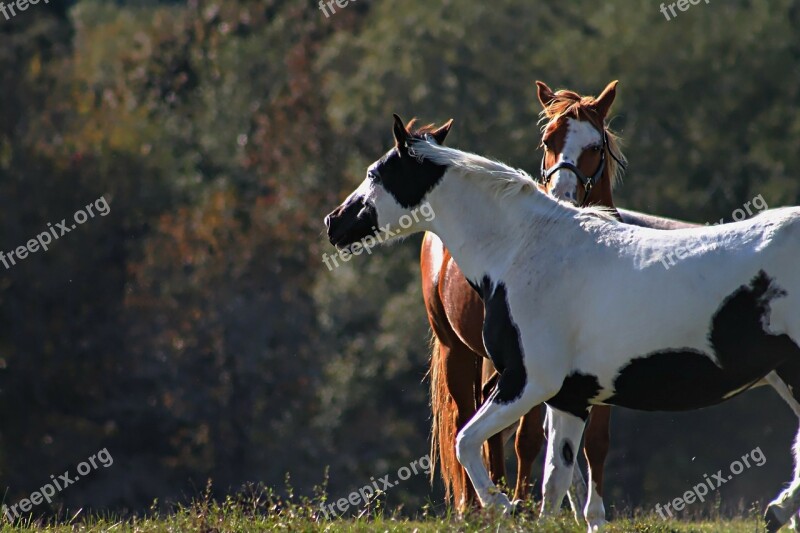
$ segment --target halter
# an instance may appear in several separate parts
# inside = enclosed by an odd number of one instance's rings
[[[625,171],[626,165],[609,148],[606,129],[602,129],[602,139],[601,156],[600,161],[596,170],[592,176],[587,176],[575,165],[569,162],[563,161],[554,165],[548,169],[545,168],[545,161],[546,155],[543,155],[541,163],[541,183],[546,186],[549,182],[552,175],[560,169],[565,169],[571,171],[578,179],[584,187],[584,196],[580,205],[582,207],[587,207],[592,188],[596,185],[602,176],[606,166],[606,150],[610,155]]]

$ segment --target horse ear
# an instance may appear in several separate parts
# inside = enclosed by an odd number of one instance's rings
[[[409,136],[408,130],[406,128],[403,121],[397,114],[393,114],[394,120],[393,132],[396,143],[399,146],[403,146],[408,138]]]
[[[555,94],[549,86],[545,83],[541,81],[536,81],[537,91],[537,95],[542,107],[546,109],[553,101],[556,97]]]
[[[446,138],[452,126],[454,119],[450,119],[449,121],[442,126],[431,133],[431,135],[436,141],[439,145],[443,145]]]
[[[616,88],[618,83],[618,79],[609,83],[597,99],[593,106],[598,114],[602,117],[605,118],[610,110],[616,96]]]

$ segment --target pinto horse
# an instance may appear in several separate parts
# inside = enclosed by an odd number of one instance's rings
[[[430,373],[431,377],[432,436],[431,457],[438,458],[447,499],[451,493],[459,512],[478,502],[476,496],[455,454],[456,435],[491,392],[498,376],[483,346],[482,331],[484,314],[483,303],[478,294],[470,285],[441,241],[435,234],[426,233],[422,245],[421,257],[422,291],[433,336]],[[544,153],[541,168],[541,189],[560,199],[583,205],[599,205],[607,208],[626,223],[662,229],[676,229],[695,226],[684,222],[616,209],[611,192],[625,167],[617,136],[606,127],[605,119],[615,99],[617,82],[610,82],[598,98],[584,97],[572,91],[553,91],[544,82],[538,81],[537,95],[542,108]],[[584,439],[584,451],[591,474],[589,505],[584,513],[597,521],[606,515],[602,501],[603,469],[609,446],[610,407],[598,406],[591,412]],[[514,500],[526,500],[530,494],[531,469],[545,437],[541,421],[542,406],[538,405],[520,419],[516,430],[515,447],[518,468],[514,494]],[[505,431],[488,440],[488,460],[490,476],[496,484],[505,476],[503,445],[507,439]],[[585,485],[576,487],[576,494],[569,499],[577,515],[584,512]],[[603,145],[595,146],[583,133],[587,127],[604,132]],[[583,485],[582,477],[576,468],[575,483]]]
[[[452,495],[460,513],[478,500],[455,454],[456,434],[474,414],[492,388],[494,370],[483,345],[482,332],[484,313],[483,303],[436,234],[427,233],[422,244],[421,257],[422,291],[433,336],[431,360],[432,458],[438,458],[447,500]],[[538,98],[543,108],[542,115],[547,121],[543,129],[542,190],[568,202],[582,197],[581,204],[601,205],[615,211],[612,195],[612,186],[624,168],[615,135],[605,127],[605,118],[616,96],[616,82],[610,83],[598,98],[584,97],[570,91],[553,92],[544,82],[537,82]],[[526,500],[531,492],[530,480],[532,466],[544,440],[541,418],[542,406],[538,405],[520,419],[516,433],[515,448],[518,464],[514,500]],[[585,453],[594,474],[594,490],[601,495],[603,466],[608,449],[609,407],[600,407],[592,412],[585,437]],[[503,432],[491,438],[488,445],[488,460],[491,477],[497,484],[505,475],[503,445],[506,439]],[[582,131],[586,127],[604,130],[604,146],[585,145]],[[585,499],[579,496],[572,506],[582,510]],[[444,140],[449,126],[438,136]]]
[[[484,442],[545,401],[548,405],[549,442],[543,511],[550,512],[562,501],[574,468],[574,451],[593,405],[617,405],[635,409],[672,411],[697,409],[723,402],[774,374],[782,382],[795,409],[800,408],[800,275],[795,262],[800,253],[800,208],[771,209],[749,220],[717,226],[662,231],[622,224],[599,208],[580,209],[543,193],[527,173],[477,155],[441,146],[431,135],[416,136],[395,116],[395,146],[369,167],[365,181],[325,219],[330,242],[345,248],[389,225],[402,227],[391,238],[399,238],[423,231],[435,232],[449,249],[472,286],[481,293],[485,315],[483,330],[484,345],[500,374],[496,389],[457,436],[456,451],[459,462],[464,466],[482,505],[512,510],[511,502],[491,481],[480,454]],[[791,483],[766,508],[767,531],[775,532],[800,509],[800,439],[794,446],[795,471]],[[685,252],[679,266],[666,270],[660,259],[677,248]],[[422,220],[410,217],[424,203],[436,214]],[[601,143],[601,132],[595,132],[595,142]]]

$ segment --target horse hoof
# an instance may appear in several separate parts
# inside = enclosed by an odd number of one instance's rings
[[[604,530],[608,523],[607,521],[603,520],[598,520],[589,523],[588,528],[588,533],[593,533],[600,532]]]
[[[506,495],[501,492],[498,492],[492,496],[488,506],[501,510],[505,514],[512,514],[514,507]]]
[[[517,516],[525,513],[525,509],[523,500],[517,499],[511,502],[511,507],[508,513],[512,516]]]
[[[780,519],[772,506],[769,506],[766,511],[764,517],[766,524],[766,529],[767,533],[776,533],[782,526],[784,522]]]

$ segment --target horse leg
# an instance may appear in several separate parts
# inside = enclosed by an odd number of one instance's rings
[[[530,379],[524,386],[519,396],[508,402],[497,402],[497,392],[493,393],[464,428],[458,433],[456,449],[458,459],[465,468],[483,506],[499,506],[509,512],[513,507],[507,496],[498,490],[491,480],[481,458],[481,447],[486,440],[516,422],[534,406],[555,395],[559,388],[555,387],[545,389]]]
[[[519,423],[515,440],[515,449],[518,467],[514,497],[514,501],[527,501],[531,494],[532,488],[531,479],[533,463],[538,455],[544,440],[544,434],[541,417],[542,405],[537,405],[521,418]]]
[[[506,440],[503,431],[489,438],[485,446],[485,455],[489,470],[490,477],[495,485],[505,485],[506,473],[504,451],[504,447]],[[479,405],[485,403],[491,395],[496,386],[500,377],[490,359],[484,359],[482,367],[482,396]]]
[[[798,518],[798,508],[800,508],[800,426],[793,446],[794,464],[794,477],[789,486],[778,495],[767,507],[765,518],[768,532],[775,532],[785,523],[791,519],[791,526],[796,531],[800,530],[800,522]],[[800,419],[800,361],[790,361],[780,366],[766,377],[766,381],[773,387],[790,406]]]
[[[569,488],[572,479],[576,456],[576,450],[579,445],[584,428],[585,421],[574,415],[548,407],[547,412],[547,436],[548,440],[543,489],[543,497],[541,511],[542,517],[557,513]]]
[[[594,406],[591,411],[584,442],[584,452],[587,460],[589,473],[588,494],[584,515],[591,531],[597,531],[602,528],[606,521],[605,509],[602,497],[604,469],[605,463],[609,448],[610,436],[610,422],[611,408],[607,406]]]
[[[576,522],[582,524],[582,514],[585,508],[587,499],[587,487],[586,482],[581,472],[579,465],[576,465],[573,469],[573,473],[572,482],[567,492],[567,496]]]
[[[439,458],[440,470],[445,486],[445,495],[447,500],[451,490],[458,513],[463,513],[478,502],[476,494],[456,456],[455,450],[457,432],[465,426],[476,410],[475,395],[475,382],[479,374],[480,359],[465,345],[458,340],[455,335],[450,335],[447,341],[449,346],[442,343],[436,334],[434,342],[431,365],[431,400],[433,416],[432,443],[432,453]]]

